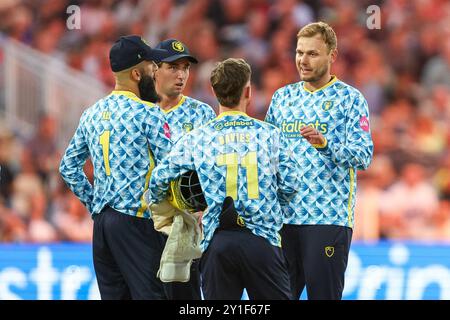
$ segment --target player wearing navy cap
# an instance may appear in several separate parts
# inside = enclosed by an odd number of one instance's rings
[[[155,230],[144,200],[143,194],[148,185],[152,169],[171,149],[170,131],[164,115],[160,109],[152,103],[158,100],[153,80],[157,65],[165,51],[151,48],[140,36],[131,35],[122,37],[114,43],[110,51],[110,63],[116,82],[114,91],[109,95],[101,99],[83,113],[75,133],[61,161],[60,173],[69,187],[90,211],[94,220],[93,249],[94,266],[102,299],[165,299],[162,283],[156,278],[164,241],[160,233]],[[84,162],[90,157],[94,166],[94,185],[89,182],[83,170]],[[144,102],[144,98],[153,102]]]
[[[213,119],[217,116],[214,111],[208,104],[184,95],[183,92],[189,78],[191,64],[195,64],[199,61],[191,55],[187,46],[181,42],[175,39],[169,39],[163,41],[156,46],[157,49],[165,50],[166,52],[158,65],[159,67],[155,75],[157,93],[162,97],[159,105],[164,111],[171,130],[171,137],[174,143],[180,139],[185,134]]]
[[[156,48],[161,49],[166,51],[158,65],[159,67],[155,75],[156,85],[157,91],[161,98],[159,105],[165,114],[171,130],[171,138],[174,143],[187,133],[205,124],[216,117],[214,110],[209,105],[205,103],[183,94],[185,88],[189,77],[191,64],[198,63],[197,59],[191,54],[187,46],[177,39],[168,39],[159,43]],[[198,268],[198,263],[195,259],[191,266],[190,281],[185,283],[179,282],[169,282],[164,285],[167,295],[169,299],[201,299],[200,284],[200,274]]]

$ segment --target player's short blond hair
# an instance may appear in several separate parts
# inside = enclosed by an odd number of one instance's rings
[[[227,107],[233,107],[238,105],[244,88],[250,79],[251,75],[251,68],[249,64],[242,59],[229,58],[217,64],[213,70],[210,79],[211,85],[218,100],[221,105]]]
[[[335,33],[331,26],[324,22],[314,22],[316,23],[311,23],[305,26],[299,31],[297,35],[297,39],[304,37],[312,37],[317,34],[321,34],[322,38],[327,46],[329,52],[337,48],[337,38]]]

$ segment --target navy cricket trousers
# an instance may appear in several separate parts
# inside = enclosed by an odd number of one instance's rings
[[[141,299],[149,300],[158,299],[165,299],[165,295],[162,282],[156,276],[160,263],[161,254],[164,247],[164,237],[154,229],[153,220],[141,218],[121,213],[107,206],[101,213],[94,216],[93,249],[93,261],[100,293],[103,300]]]

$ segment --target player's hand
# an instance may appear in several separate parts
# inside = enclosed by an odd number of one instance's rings
[[[196,218],[197,223],[200,228],[201,232],[202,230],[202,218],[204,213],[203,211],[199,211],[191,214]]]
[[[315,145],[323,145],[327,142],[326,141],[325,137],[316,129],[310,126],[306,126],[302,128],[301,128],[300,132],[301,134],[310,144]]]

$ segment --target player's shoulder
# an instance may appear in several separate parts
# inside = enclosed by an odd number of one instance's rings
[[[133,93],[128,91],[113,91],[106,99],[113,101],[122,107],[128,107],[139,110],[143,112],[158,112],[159,107],[155,104],[151,102],[145,101],[141,99]]]
[[[268,122],[257,119],[249,116],[247,119],[253,122],[253,126],[249,126],[249,129],[254,135],[259,137],[260,143],[267,143],[263,141],[268,141],[269,144],[274,143],[274,141],[279,141],[282,135],[282,133],[280,129],[274,125]]]
[[[275,91],[272,97],[271,104],[271,108],[280,108],[284,106],[289,106],[290,104],[288,103],[292,100],[289,98],[294,98],[299,96],[301,93],[302,88],[301,86],[301,82],[298,82],[294,83],[288,84],[280,88]]]
[[[341,80],[337,79],[337,81],[333,84],[332,89],[336,91],[336,94],[341,95],[349,96],[355,98],[364,97],[362,93],[355,87]]]
[[[221,117],[217,116],[204,123],[200,126],[196,128],[192,131],[190,133],[202,131],[207,131],[213,129],[217,123],[221,121]]]
[[[280,132],[279,128],[272,124],[268,122],[264,121],[251,117],[248,118],[253,119],[251,120],[255,121],[255,125],[258,127],[260,127],[270,132]]]
[[[184,96],[185,98],[185,103],[188,108],[195,109],[199,109],[203,111],[210,111],[214,112],[214,109],[208,104],[202,101],[196,99],[189,96]]]
[[[109,96],[106,96],[98,100],[93,104],[84,110],[80,118],[82,122],[87,120],[92,117],[93,117],[103,110],[107,109],[108,105]]]
[[[286,95],[290,95],[294,93],[296,93],[301,90],[301,82],[294,82],[296,83],[291,83],[284,86],[276,90],[274,94],[274,98],[276,96],[285,97]]]
[[[151,102],[145,101],[137,97],[130,97],[128,101],[128,102],[131,106],[136,108],[141,109],[146,112],[154,113],[158,113],[160,112],[159,108],[160,110],[159,106]]]

